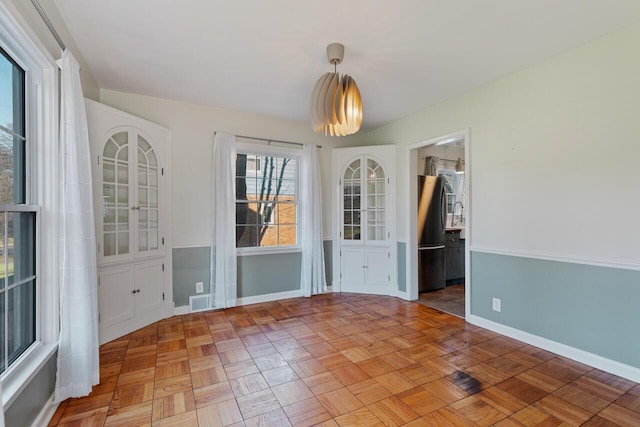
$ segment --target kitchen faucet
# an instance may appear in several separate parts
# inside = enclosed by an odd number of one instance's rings
[[[461,206],[460,221],[458,222],[462,222],[464,206],[463,206],[462,202],[458,201],[453,204],[452,209],[451,227],[454,227],[456,223],[454,223],[455,215],[455,208],[458,204]]]

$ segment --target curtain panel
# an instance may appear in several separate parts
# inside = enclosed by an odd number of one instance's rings
[[[61,160],[60,245],[61,260],[60,271],[60,335],[57,362],[57,378],[55,388],[55,401],[60,402],[68,398],[88,395],[99,380],[99,350],[97,284],[97,265],[90,152],[86,112],[80,81],[78,63],[69,51],[65,50],[57,63],[61,69],[60,140]]]
[[[223,308],[236,306],[237,301],[237,269],[236,246],[236,215],[235,200],[236,196],[235,179],[236,152],[234,135],[217,132],[214,137],[212,167],[212,212],[211,267],[210,305],[214,308]]]
[[[303,149],[300,179],[300,231],[302,251],[301,272],[301,288],[303,295],[308,297],[312,295],[327,292],[323,243],[322,218],[322,196],[318,150],[317,145],[305,144]]]

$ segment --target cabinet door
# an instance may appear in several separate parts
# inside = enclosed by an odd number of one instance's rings
[[[344,247],[342,250],[341,263],[342,285],[342,291],[347,292],[362,292],[361,288],[362,288],[364,281],[365,258],[363,248],[351,247]]]
[[[136,148],[134,176],[136,189],[133,195],[135,216],[135,250],[136,258],[153,256],[160,253],[162,244],[160,207],[162,195],[160,191],[162,172],[158,158],[158,150],[153,147],[145,136],[137,129],[135,133]]]
[[[99,304],[100,324],[101,328],[108,327],[132,318],[135,312],[134,307],[134,296],[132,287],[134,278],[134,271],[132,266],[128,266],[115,267],[100,271],[99,276],[98,300]]]
[[[367,293],[376,294],[387,294],[389,285],[390,276],[390,258],[389,251],[385,248],[370,248],[366,250],[365,279],[364,287]]]
[[[135,270],[135,315],[139,316],[149,312],[155,311],[158,316],[156,320],[159,320],[162,316],[162,263],[161,261],[155,261],[136,265]]]

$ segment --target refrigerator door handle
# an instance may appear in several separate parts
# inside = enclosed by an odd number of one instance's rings
[[[441,210],[442,230],[446,229],[447,209],[447,204],[448,202],[445,189],[444,190],[444,186],[441,193]]]
[[[439,246],[421,247],[418,248],[419,251],[424,250],[432,250],[441,249],[445,248],[445,245],[439,245]]]

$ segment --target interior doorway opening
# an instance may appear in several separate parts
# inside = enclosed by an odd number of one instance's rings
[[[408,146],[410,186],[408,220],[410,226],[408,244],[409,297],[431,307],[464,318],[470,314],[470,294],[471,290],[469,260],[471,213],[470,205],[469,154],[469,130],[464,130]]]

